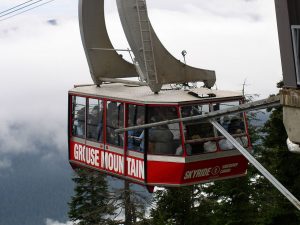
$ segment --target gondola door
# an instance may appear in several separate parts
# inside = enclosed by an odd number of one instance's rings
[[[124,111],[125,104],[121,102],[106,100],[105,103],[105,131],[104,152],[102,155],[102,166],[107,172],[109,174],[120,176],[125,176],[125,167],[124,148],[125,144],[124,143],[124,133],[116,133],[115,130],[124,127],[125,109]]]
[[[126,132],[126,152],[125,156],[126,160],[125,169],[126,167],[125,173],[128,178],[129,179],[139,183],[144,183],[146,178],[145,157],[145,129],[137,129]],[[137,126],[145,124],[145,106],[137,104],[126,104],[126,127]]]

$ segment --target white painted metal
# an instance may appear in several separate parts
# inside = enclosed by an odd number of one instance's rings
[[[130,63],[125,60],[115,51],[107,51],[114,48],[109,38],[106,28],[104,14],[104,0],[79,0],[79,24],[82,42],[85,52],[89,66],[91,76],[95,84],[101,84],[100,78],[116,78],[133,77],[137,77],[138,75],[133,64]]]
[[[71,89],[69,93],[80,95],[88,96],[93,97],[114,99],[124,101],[140,103],[166,104],[191,103],[200,104],[200,102],[217,101],[224,101],[224,99],[230,101],[234,101],[242,98],[241,92],[228,91],[220,90],[211,90],[207,88],[199,88],[193,89],[193,92],[206,96],[210,93],[216,95],[216,97],[210,98],[198,98],[194,96],[188,94],[188,92],[183,90],[163,90],[158,94],[154,94],[149,88],[145,86],[129,85],[117,83],[113,83],[109,84],[104,84],[99,87],[95,86],[80,86],[76,88]],[[171,88],[168,84],[165,88]],[[110,79],[103,79],[108,81]]]
[[[140,38],[141,36],[142,45],[143,59],[146,72],[147,82],[150,83],[158,83],[157,73],[153,47],[150,23],[148,17],[147,9],[145,0],[136,0],[136,6],[138,17],[138,21],[140,29]]]
[[[287,138],[287,142],[286,140],[287,146],[290,152],[300,154],[300,145],[298,144],[296,144],[289,140],[291,139]]]
[[[99,78],[100,81],[106,82],[117,83],[121,83],[131,85],[143,86],[147,86],[147,83],[143,82],[136,81],[130,80],[121,79],[113,78]]]
[[[129,44],[137,62],[143,74],[147,74],[147,69],[148,71],[152,68],[147,68],[144,61],[148,60],[149,67],[153,67],[153,70],[156,68],[156,78],[152,77],[147,81],[149,86],[153,92],[159,92],[163,84],[193,82],[202,81],[208,87],[212,87],[215,83],[216,77],[214,71],[195,68],[187,65],[181,62],[170,54],[161,43],[154,31],[149,20],[145,0],[139,1],[139,0],[117,0],[117,4],[119,13],[123,28]],[[152,52],[154,57],[155,61],[151,62],[151,56]],[[148,51],[149,57],[143,55]],[[144,4],[144,9],[141,8],[142,4]],[[140,35],[142,31],[143,35]]]
[[[263,176],[271,182],[291,203],[299,210],[300,210],[300,204],[299,200],[282,185],[279,181],[262,166],[252,155],[235,140],[219,123],[214,120],[210,120],[210,121],[215,128],[225,136],[227,140],[231,142],[244,156],[253,166],[261,172]]]
[[[281,103],[283,106],[283,122],[287,132],[289,139],[294,143],[300,144],[300,94],[300,90],[287,88],[283,88],[280,92],[281,99]]]

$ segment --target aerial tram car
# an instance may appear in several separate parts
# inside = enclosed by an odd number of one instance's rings
[[[179,186],[241,176],[245,175],[248,162],[234,146],[207,121],[199,121],[183,122],[150,128],[117,133],[116,129],[173,119],[205,114],[212,111],[234,106],[243,102],[243,97],[233,92],[213,91],[206,88],[193,89],[193,93],[206,97],[197,97],[184,90],[163,90],[156,96],[146,87],[114,84],[105,84],[100,87],[94,86],[77,87],[69,91],[70,141],[70,164],[87,167],[149,186]],[[235,115],[223,116],[219,120],[222,125],[245,149],[251,146],[244,113],[240,113]]]
[[[244,104],[244,99],[241,93],[228,91],[212,90],[216,80],[215,71],[196,68],[187,65],[174,58],[163,46],[154,31],[149,20],[145,0],[116,0],[120,19],[131,50],[114,49],[107,34],[104,15],[104,0],[79,0],[79,21],[82,40],[94,85],[77,85],[69,91],[68,124],[69,161],[73,168],[84,167],[118,177],[128,181],[144,185],[152,192],[155,186],[176,187],[242,176],[246,174],[248,161],[284,195],[299,211],[300,201],[291,193],[250,154],[251,146],[245,112],[251,110],[282,105],[284,122],[289,138],[287,142],[290,151],[300,153],[299,122],[298,118],[300,106],[299,101],[299,33],[299,14],[286,5],[298,6],[296,1],[275,0],[284,79],[284,87],[280,95]],[[118,51],[127,51],[131,55],[132,63],[125,61]],[[191,83],[204,82],[204,87],[186,88]],[[135,77],[140,81],[125,79]],[[183,51],[183,57],[187,52]]]
[[[209,121],[203,120],[184,121],[147,128],[139,128],[127,131],[117,132],[118,129],[176,119],[206,114],[241,104],[245,101],[242,94],[237,92],[216,90],[211,89],[216,80],[214,71],[191,67],[171,56],[158,39],[149,21],[145,1],[129,0],[125,1],[117,0],[118,9],[123,28],[131,48],[130,53],[134,55],[133,63],[124,60],[113,47],[110,41],[106,30],[104,16],[104,0],[79,0],[79,16],[81,35],[85,51],[94,85],[78,85],[69,91],[69,162],[74,167],[85,167],[150,187],[159,186],[182,186],[242,176],[246,174],[248,161]],[[247,149],[251,148],[247,122],[244,112],[221,116],[217,120],[238,143]],[[205,87],[187,88],[172,88],[172,84],[186,84],[190,82],[203,82]],[[138,77],[139,81],[124,79],[129,77]]]

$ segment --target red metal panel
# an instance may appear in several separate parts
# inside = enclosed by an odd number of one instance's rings
[[[155,161],[148,161],[148,167],[147,174],[148,178],[147,182],[151,184],[161,184],[162,186],[183,185],[208,182],[215,180],[230,178],[245,175],[247,171],[248,161],[241,155],[237,156],[234,156],[194,162],[188,163],[167,162]]]
[[[172,185],[177,184],[181,184],[182,179],[184,172],[184,163],[167,162],[153,161],[149,161],[148,159],[147,166],[147,183],[166,184]]]
[[[125,161],[124,159],[124,155],[102,149],[89,146],[72,141],[70,141],[70,156],[69,160],[80,163],[81,165],[85,165],[89,168],[93,168],[103,170],[108,172],[109,174],[126,177],[133,179],[137,181],[144,182],[145,177],[144,170],[144,161],[135,157],[127,156]],[[127,168],[125,172],[125,168]]]
[[[184,174],[181,183],[185,184],[199,182],[206,182],[218,179],[223,179],[237,176],[245,174],[247,170],[248,162],[242,155],[237,155],[239,156],[234,156],[222,158],[219,158],[190,163],[186,164]]]

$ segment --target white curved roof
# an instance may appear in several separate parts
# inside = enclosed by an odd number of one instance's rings
[[[243,93],[239,92],[216,90],[212,90],[205,88],[199,88],[191,89],[188,91],[180,90],[171,90],[170,86],[164,86],[164,89],[157,94],[155,94],[146,86],[135,86],[116,83],[112,83],[110,84],[102,84],[100,88],[95,85],[89,86],[84,86],[76,87],[70,90],[69,93],[85,96],[89,96],[105,98],[114,99],[124,101],[141,103],[150,104],[165,104],[169,103],[174,104],[183,103],[187,103],[203,101],[212,101],[224,100],[224,98],[232,99],[241,98]],[[187,93],[191,91],[196,94],[204,98],[195,97]],[[208,97],[207,94],[209,94],[212,93],[216,95],[216,97]]]

